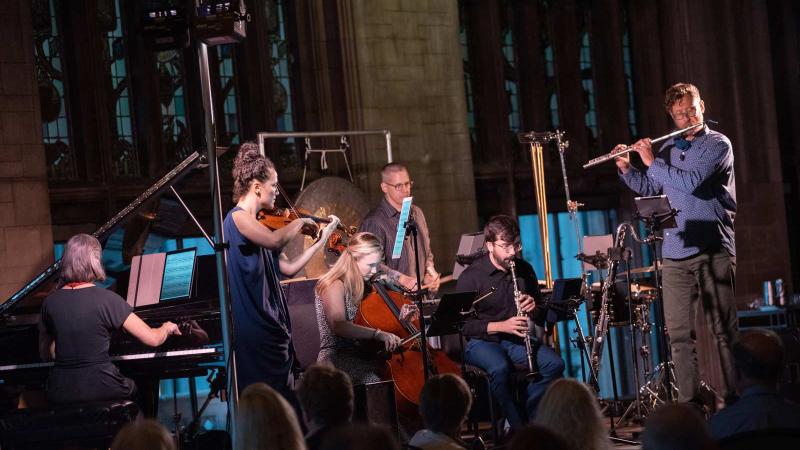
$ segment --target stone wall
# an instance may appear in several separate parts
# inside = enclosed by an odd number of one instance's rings
[[[34,69],[31,19],[29,2],[22,0],[13,0],[6,3],[0,11],[0,42],[4,43],[0,48],[0,302],[4,301],[53,261],[53,250],[45,155],[42,140],[37,86]]]
[[[409,165],[411,176],[415,183],[412,194],[415,202],[423,208],[430,228],[432,245],[438,271],[451,272],[460,234],[478,229],[472,161],[466,120],[467,116],[461,53],[458,36],[458,2],[442,0],[427,1],[413,0],[344,0],[339,3],[340,31],[342,39],[348,121],[351,129],[389,129],[392,134],[393,160]],[[387,160],[384,152],[362,150],[355,153],[359,164],[366,164],[368,177],[362,182],[374,205],[381,196],[378,170]]]

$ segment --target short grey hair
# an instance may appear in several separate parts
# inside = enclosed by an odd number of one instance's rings
[[[59,288],[71,282],[83,282],[102,281],[106,279],[106,275],[102,263],[102,248],[100,242],[93,236],[86,234],[78,234],[73,236],[67,241],[61,263],[61,268],[58,285]]]
[[[405,171],[408,173],[408,169],[405,165],[398,163],[393,162],[387,164],[382,167],[381,172],[381,181],[385,183],[388,181],[390,175],[394,173]]]

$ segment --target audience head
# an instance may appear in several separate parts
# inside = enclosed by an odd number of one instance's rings
[[[350,424],[342,426],[332,430],[326,434],[321,446],[321,450],[372,450],[376,449],[387,450],[400,450],[400,446],[393,432],[387,427],[361,423],[359,424]]]
[[[334,426],[351,421],[354,408],[354,395],[351,380],[346,373],[330,365],[315,364],[308,367],[299,383],[297,394],[307,421],[318,425]]]
[[[426,428],[432,431],[445,434],[458,439],[461,426],[469,411],[472,403],[472,397],[468,386],[462,378],[452,374],[442,374],[431,377],[425,384],[420,394],[420,413]]]
[[[668,404],[656,410],[648,416],[642,438],[642,450],[706,450],[714,448],[705,420],[697,409],[686,404]]]
[[[331,269],[318,280],[315,290],[320,297],[334,281],[341,280],[344,285],[345,293],[350,295],[354,303],[359,304],[364,294],[364,281],[373,275],[376,271],[383,258],[383,247],[380,241],[374,234],[367,232],[360,232],[349,238],[348,246]]]
[[[130,423],[121,429],[114,439],[109,450],[175,450],[174,440],[165,427],[156,421],[151,419],[145,419],[143,420]]]
[[[780,337],[772,331],[763,329],[754,329],[743,332],[733,344],[732,349],[740,388],[744,388],[754,384],[759,384],[775,386],[777,383],[784,365],[784,350]]]
[[[527,450],[531,449],[540,450],[572,450],[565,439],[547,427],[534,424],[530,424],[515,433],[509,445],[508,450]]]
[[[586,385],[573,379],[559,379],[552,383],[546,392],[538,406],[538,413],[536,419],[536,423],[550,428],[561,436],[573,449],[591,450],[608,448],[608,441],[602,421],[602,417],[595,397]]]
[[[234,160],[232,173],[234,181],[233,194],[233,201],[237,202],[249,192],[254,183],[266,184],[267,182],[276,172],[274,164],[271,160],[263,155],[258,144],[251,142],[245,142],[240,145],[238,152]]]
[[[100,242],[93,236],[86,234],[78,234],[71,237],[65,245],[64,252],[61,262],[61,268],[58,285],[60,287],[73,282],[86,282],[101,281],[105,280],[106,275],[102,265],[102,248]]]
[[[235,448],[242,449],[305,450],[305,443],[296,414],[288,402],[275,390],[263,383],[255,383],[246,387],[241,394],[237,414],[237,428]]]

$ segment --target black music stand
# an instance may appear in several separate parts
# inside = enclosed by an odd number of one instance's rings
[[[667,401],[673,400],[670,350],[667,342],[665,318],[663,303],[663,294],[659,272],[658,254],[656,245],[659,240],[663,240],[662,232],[664,228],[674,228],[678,226],[675,218],[680,211],[671,207],[668,197],[665,195],[646,197],[634,197],[637,213],[633,216],[645,224],[648,234],[644,241],[650,249],[653,257],[654,278],[656,290],[657,311],[657,327],[660,331],[658,341],[661,352],[664,375],[664,387]]]
[[[442,336],[455,334],[459,334],[459,342],[461,357],[461,365],[462,373],[466,373],[465,352],[463,342],[462,328],[467,318],[475,314],[473,306],[477,291],[466,291],[464,292],[456,292],[444,295],[441,299],[436,310],[430,318],[430,325],[427,330],[427,336]]]

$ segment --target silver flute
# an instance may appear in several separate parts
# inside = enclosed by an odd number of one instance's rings
[[[527,377],[532,380],[540,378],[540,374],[538,365],[530,339],[530,333],[532,329],[532,324],[527,314],[521,310],[521,297],[522,293],[519,291],[515,267],[515,262],[511,259],[508,263],[512,279],[514,300],[517,308],[517,316],[524,317],[528,320],[528,330],[525,334],[524,338],[526,350],[528,372]]]
[[[633,146],[629,146],[622,150],[617,152],[612,152],[602,156],[592,159],[583,165],[583,168],[586,169],[610,160],[628,153],[634,150]],[[672,137],[677,136],[695,128],[700,127],[705,125],[705,121],[689,126],[651,140],[651,144],[656,144]]]

